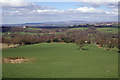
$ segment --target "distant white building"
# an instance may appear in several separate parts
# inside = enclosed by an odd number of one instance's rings
[[[71,27],[75,25],[70,25]]]
[[[23,28],[26,28],[26,26],[23,26]]]
[[[58,30],[61,32],[63,30]]]
[[[105,24],[108,25],[112,25],[110,24]]]

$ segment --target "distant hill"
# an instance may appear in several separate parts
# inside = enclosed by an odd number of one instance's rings
[[[104,22],[94,22],[90,21],[92,22],[88,21],[84,21],[72,20],[73,21],[68,21],[64,22],[60,21],[62,22],[47,22],[35,23],[31,23],[17,24],[4,24],[1,26],[12,26],[10,27],[15,26],[40,26],[45,27],[50,26],[48,27],[52,26],[51,27],[57,26],[55,27],[61,27],[73,25],[87,24],[103,23],[106,23]]]
[[[91,22],[83,21],[67,21],[65,22],[50,22],[36,23],[31,23],[17,24],[3,24],[3,26],[67,26],[71,25],[82,24],[89,23]]]

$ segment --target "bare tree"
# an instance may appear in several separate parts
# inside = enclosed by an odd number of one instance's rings
[[[74,42],[78,45],[79,45],[80,50],[82,50],[84,45],[86,44],[86,40],[83,38],[84,39],[79,39]]]

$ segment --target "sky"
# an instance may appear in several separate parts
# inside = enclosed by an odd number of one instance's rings
[[[93,22],[97,21],[104,22],[118,21],[118,0],[106,0],[106,2],[103,2],[103,0],[96,0],[96,2],[92,0],[91,1],[90,3],[90,0],[85,1],[86,0],[82,0],[84,1],[79,0],[78,1],[76,0],[74,2],[71,0],[72,1],[60,2],[55,2],[54,0],[47,2],[43,2],[39,0],[34,0],[34,3],[33,0],[26,1],[24,0],[9,0],[11,1],[6,0],[2,1],[0,0],[0,4],[2,5],[2,11],[0,11],[0,15],[2,15],[2,18],[0,18],[1,19],[3,24],[16,24],[29,23],[33,23],[50,22],[56,22],[73,21],[89,21]],[[109,2],[110,1],[112,2]]]

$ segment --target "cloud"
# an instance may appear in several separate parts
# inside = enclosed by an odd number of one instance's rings
[[[102,6],[106,6],[106,7],[111,9],[114,8],[118,8],[118,2],[84,2],[84,4],[83,5],[79,4],[75,5],[78,7],[82,7],[80,6],[85,7],[91,7],[98,8]]]
[[[83,2],[119,2],[119,0],[75,0],[76,1],[80,2],[78,1]],[[70,0],[72,1],[74,0],[72,0]]]
[[[88,13],[102,13],[103,11],[103,10],[92,8],[94,7],[87,8],[89,7],[82,7],[75,9],[81,12]]]
[[[21,8],[14,8],[10,10],[12,11],[7,10],[9,11],[4,12],[3,16],[4,15],[22,15],[20,16],[24,15],[22,16],[31,15],[70,15],[81,14],[85,13],[83,14],[94,14],[92,13],[97,14],[110,14],[117,15],[118,11],[117,13],[117,9],[112,9],[111,11],[107,11],[100,9],[99,9],[92,7],[81,7],[74,9],[63,9],[65,10],[51,9],[43,8],[39,6],[39,7],[35,5],[34,6],[30,6]]]
[[[107,11],[107,12],[104,13],[108,14],[112,14],[114,12],[112,12]]]
[[[16,7],[27,6],[28,4],[23,1],[25,0],[0,0],[0,4],[3,6],[7,6]]]
[[[24,1],[35,2],[119,2],[119,0],[26,0]]]
[[[49,10],[45,9],[47,10],[33,10],[32,12],[44,13],[45,12],[58,12],[58,10]]]
[[[111,11],[107,11],[104,13],[109,14],[118,15],[118,9],[112,9]]]
[[[50,10],[47,9],[43,10],[34,10],[30,12],[33,14],[38,14],[36,13],[41,14],[42,14],[46,15],[44,14],[48,15],[46,14],[51,15],[55,14],[53,15],[62,14],[63,13],[64,15],[65,10],[60,10],[54,9],[56,10]]]
[[[88,21],[96,20],[100,21],[105,20],[116,20],[117,18],[117,12],[118,14],[117,10],[116,3],[102,3],[101,5],[101,2],[95,3],[86,3],[86,5],[78,6],[76,7],[78,8],[72,9],[73,8],[67,9],[62,9],[64,10],[59,9],[49,6],[42,6],[32,2],[24,2],[24,0],[17,0],[17,2],[13,0],[15,2],[11,3],[6,2],[2,2],[0,3],[4,6],[2,7],[3,9],[3,22],[6,23],[15,23],[19,22],[17,23],[28,22],[38,22],[36,21],[40,22],[55,21],[60,21],[64,20],[62,21],[77,20],[90,20]],[[108,10],[107,10],[103,8],[99,7],[101,6],[105,6],[110,9]]]
[[[34,10],[30,13],[41,13],[46,14],[44,13],[49,14],[69,14],[82,13],[104,13],[104,11],[99,9],[96,9],[92,7],[88,8],[89,7],[82,7],[75,9],[70,9],[60,10],[54,9],[56,10],[46,10],[48,9],[42,10]]]
[[[41,9],[41,11],[44,10],[49,9],[53,9],[53,7],[49,7],[43,6],[38,5],[32,2],[24,2],[24,0],[11,0],[11,2],[9,1],[8,3],[8,0],[5,0],[1,2],[0,3],[2,5],[3,15],[10,15],[8,16],[13,15],[19,15],[23,16],[30,15],[31,11],[35,11],[40,12]]]
[[[34,3],[30,2],[24,2],[24,0],[16,0],[18,1],[14,0],[11,0],[11,2],[7,2],[7,0],[0,2],[0,4],[1,4],[3,9],[5,10],[10,9],[20,9],[24,8],[31,9],[44,9],[47,8],[43,6],[39,6]]]
[[[81,5],[79,6],[86,7],[84,6],[91,7],[92,7],[96,9],[95,11],[94,9],[93,11],[97,13],[97,12],[100,13],[98,12],[104,13],[110,15],[118,15],[118,3],[116,2],[91,2],[93,3],[89,2],[91,3],[87,2],[83,5]],[[103,7],[104,6],[104,7],[108,9],[107,10],[105,9],[104,11],[102,10],[97,9]],[[88,8],[82,10],[85,10],[90,11],[86,9]],[[78,4],[77,3],[77,5],[78,5]],[[91,11],[92,11],[92,10],[91,10]]]
[[[23,2],[24,1],[24,2],[119,2],[119,0],[0,0],[0,2],[10,2],[11,4],[15,4],[11,2],[16,2],[19,3],[19,2]],[[16,4],[15,5],[16,5]]]

